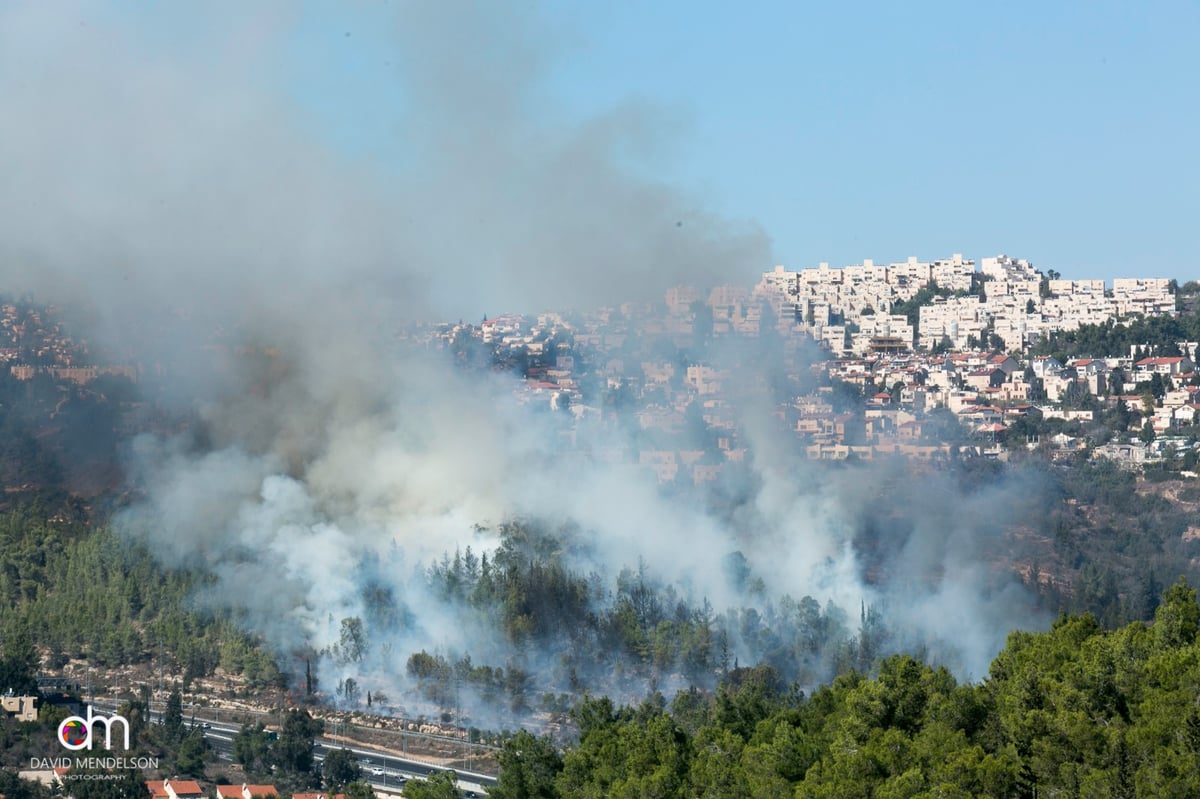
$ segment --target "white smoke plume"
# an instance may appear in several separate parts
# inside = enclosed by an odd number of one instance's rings
[[[19,2],[0,7],[0,92],[9,124],[0,126],[0,149],[8,164],[0,189],[0,271],[5,287],[72,304],[90,319],[89,335],[108,352],[163,363],[173,399],[192,406],[196,422],[190,434],[140,437],[129,449],[136,503],[118,520],[127,533],[145,538],[165,564],[203,569],[218,579],[204,601],[231,603],[280,653],[337,644],[341,619],[363,615],[364,574],[400,597],[416,621],[388,649],[400,660],[415,648],[501,651],[497,632],[470,627],[421,592],[419,564],[461,546],[494,547],[494,526],[514,517],[576,525],[581,572],[645,564],[655,579],[720,608],[760,602],[731,586],[721,564],[739,548],[772,594],[811,595],[853,611],[863,602],[899,607],[906,597],[867,583],[854,547],[856,494],[868,481],[809,470],[746,418],[756,454],[748,496],[724,514],[664,499],[635,469],[564,460],[547,447],[554,431],[514,401],[511,378],[457,371],[436,355],[409,352],[392,340],[404,319],[450,319],[491,311],[587,308],[610,302],[655,298],[675,282],[746,282],[770,261],[767,240],[758,229],[714,217],[682,193],[644,176],[631,154],[656,151],[655,115],[631,105],[570,125],[555,116],[543,80],[558,53],[543,46],[535,8],[438,1],[383,5],[370,12],[393,50],[381,84],[391,86],[405,122],[386,166],[377,169],[338,150],[281,88],[281,68],[298,22],[292,4],[206,4],[182,9],[170,36],[100,4]],[[937,641],[968,673],[979,677],[1014,617],[982,601],[968,524],[931,515],[896,553],[916,573],[942,562],[947,578],[902,608],[914,640]],[[200,348],[216,337],[227,359]]]

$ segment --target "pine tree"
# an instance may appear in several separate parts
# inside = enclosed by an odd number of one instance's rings
[[[162,719],[162,723],[166,739],[171,742],[178,741],[183,737],[184,726],[182,710],[182,699],[179,691],[174,689],[168,698]]]

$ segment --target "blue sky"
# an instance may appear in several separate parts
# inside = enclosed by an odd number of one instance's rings
[[[486,3],[507,11],[494,33],[498,42],[515,36],[537,59],[527,110],[544,125],[568,127],[629,104],[652,109],[657,129],[635,158],[640,170],[682,188],[697,204],[734,219],[759,225],[772,238],[771,260],[792,267],[965,254],[976,258],[1004,252],[1072,277],[1163,276],[1199,278],[1200,129],[1200,2],[1156,2],[727,2],[683,1],[534,2]],[[268,22],[283,47],[266,58],[266,80],[304,109],[315,136],[377,171],[404,170],[404,129],[427,110],[405,92],[403,45],[392,33],[410,22],[411,3],[329,3],[282,4]],[[170,4],[123,10],[172,47],[196,23]],[[242,23],[241,5],[206,12],[200,37]]]
[[[1200,4],[1193,2],[926,2],[922,3],[684,2],[617,2],[512,4],[512,15],[535,14],[549,50],[544,113],[583,118],[631,100],[649,102],[663,111],[668,143],[650,168],[685,187],[703,204],[733,217],[758,222],[772,238],[775,260],[790,266],[940,256],[960,251],[976,257],[1005,251],[1074,277],[1157,275],[1200,278],[1200,156]],[[304,68],[338,76],[314,81],[298,91],[344,91],[343,103],[372,98],[387,81],[387,20],[377,29],[318,10],[308,17],[309,35],[333,31],[333,43],[309,49]],[[361,145],[388,130],[389,113],[341,116],[359,121],[362,129],[338,134]],[[352,34],[337,42],[338,23]]]
[[[855,3],[616,3],[610,11],[575,16],[580,27],[591,33],[589,51],[567,64],[561,90],[611,103],[625,92],[636,92],[687,112],[694,126],[683,138],[679,176],[705,188],[704,197],[728,213],[756,218],[773,237],[776,257],[788,265],[943,256],[957,250],[979,257],[1003,251],[1073,276],[1162,275],[1200,277],[1200,156],[1200,3],[1031,2]]]

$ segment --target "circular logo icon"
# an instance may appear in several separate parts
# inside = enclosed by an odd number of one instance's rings
[[[60,726],[59,731],[60,740],[66,746],[73,749],[82,747],[86,743],[88,736],[88,730],[86,724],[81,720],[67,720]]]

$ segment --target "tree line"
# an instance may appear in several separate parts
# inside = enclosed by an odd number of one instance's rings
[[[959,684],[945,668],[933,668],[906,654],[885,658],[871,677],[854,670],[807,695],[787,686],[769,665],[732,671],[714,691],[681,691],[668,703],[660,693],[635,706],[617,706],[607,697],[588,697],[571,711],[579,730],[578,742],[564,748],[524,731],[503,745],[499,785],[488,793],[495,799],[732,797],[825,799],[864,797],[1032,797],[1055,796],[1184,797],[1200,795],[1200,712],[1195,699],[1200,677],[1200,610],[1194,590],[1181,580],[1168,589],[1151,625],[1139,622],[1106,632],[1091,615],[1063,616],[1045,633],[1014,632],[980,684]]]
[[[27,689],[31,673],[42,667],[55,672],[74,659],[104,669],[165,659],[170,670],[182,674],[185,682],[211,675],[218,666],[247,678],[250,687],[282,686],[287,682],[270,652],[227,613],[201,612],[189,607],[189,597],[208,578],[199,572],[163,569],[144,546],[120,540],[110,527],[93,525],[87,514],[72,512],[72,504],[51,503],[34,494],[0,515],[0,689]]]
[[[1061,360],[1077,357],[1129,357],[1132,352],[1138,357],[1162,356],[1166,357],[1183,355],[1178,346],[1180,342],[1200,342],[1200,313],[1194,312],[1175,316],[1138,317],[1122,322],[1111,320],[1101,324],[1082,324],[1077,329],[1053,332],[1033,347],[1032,355],[1051,355]]]

